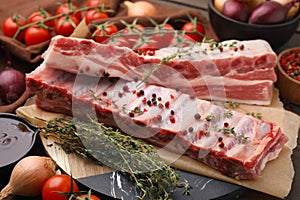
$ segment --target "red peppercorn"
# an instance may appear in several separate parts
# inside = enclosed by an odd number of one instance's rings
[[[199,136],[203,136],[204,135],[204,131],[202,130],[199,131]]]
[[[224,142],[220,142],[219,145],[220,148],[223,148],[224,146]]]
[[[175,118],[172,114],[170,117],[170,121],[171,123],[175,123]]]
[[[160,104],[159,102],[158,107],[162,109],[164,108],[164,105],[161,103]]]
[[[147,100],[145,96],[142,100],[142,103],[145,104],[147,103]]]
[[[280,58],[280,64],[283,71],[292,78],[296,80],[300,80],[300,49],[295,49],[282,54],[282,55]]]
[[[170,104],[170,102],[168,101],[165,103],[165,107],[168,108],[169,108]]]
[[[129,112],[129,116],[132,117],[134,117],[134,113],[133,112]]]

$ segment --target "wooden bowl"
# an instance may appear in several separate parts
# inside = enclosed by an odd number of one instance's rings
[[[284,101],[288,102],[286,103],[291,103],[295,104],[300,105],[300,81],[297,80],[291,77],[285,72],[280,63],[280,61],[283,55],[293,50],[299,50],[300,53],[300,47],[296,47],[294,48],[288,49],[281,52],[278,56],[278,61],[276,69],[277,79],[276,86],[278,87],[280,94],[280,95]]]

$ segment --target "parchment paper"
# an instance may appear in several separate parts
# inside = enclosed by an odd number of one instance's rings
[[[257,113],[261,113],[264,120],[276,123],[280,126],[285,134],[289,137],[289,141],[283,149],[277,159],[268,163],[262,173],[262,177],[256,180],[238,180],[228,177],[198,161],[197,161],[186,156],[182,156],[177,160],[170,164],[176,168],[186,171],[194,173],[236,184],[274,196],[280,198],[286,197],[289,193],[295,172],[294,171],[293,164],[291,159],[292,151],[297,145],[298,132],[300,125],[300,117],[294,113],[284,110],[281,103],[278,98],[278,91],[274,89],[274,98],[271,106],[267,107],[262,106],[240,105],[237,110],[245,113],[249,113],[253,112]],[[48,120],[58,117],[63,117],[63,115],[44,111],[38,108],[33,104],[16,109],[17,114],[25,118],[37,126],[44,126],[45,122],[39,119]],[[162,158],[167,161],[173,161],[179,155],[160,149],[159,153]],[[96,167],[91,163],[89,161],[87,167],[95,171],[91,172],[86,172],[96,174],[108,172],[112,170]],[[55,157],[62,157],[58,159],[64,159],[65,154],[62,149],[56,149]],[[78,158],[79,156],[73,155],[68,157],[69,160],[75,159],[80,162],[87,162],[86,160]],[[59,161],[61,163],[60,167],[66,168],[70,168],[71,164],[66,165],[66,161]],[[74,178],[79,176],[75,174]],[[70,169],[66,169],[68,172]]]

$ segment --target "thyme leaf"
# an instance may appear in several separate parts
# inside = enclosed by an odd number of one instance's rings
[[[250,113],[246,113],[246,114],[258,119],[262,119],[262,114],[260,113],[256,113],[252,112]]]

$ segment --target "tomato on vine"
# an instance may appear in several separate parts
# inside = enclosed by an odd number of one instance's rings
[[[79,188],[77,184],[69,175],[63,174],[59,174],[51,177],[44,183],[42,190],[42,196],[43,200],[68,200],[70,195],[77,196],[74,194],[79,192]]]
[[[101,6],[105,7],[103,8],[107,8],[109,7],[109,3],[108,0],[88,0],[86,4],[86,7]]]
[[[27,20],[28,22],[28,24],[35,22],[41,21],[50,17],[52,17],[52,15],[44,10],[34,11],[31,15],[30,14]],[[45,25],[52,28],[55,26],[55,20],[50,20],[48,21],[47,21],[43,24]]]
[[[181,29],[181,30],[189,32],[196,32],[194,33],[186,33],[185,35],[194,40],[195,41],[200,42],[202,41],[205,34],[205,28],[200,24],[195,21],[190,21],[192,22],[186,22]]]
[[[90,22],[102,19],[105,19],[109,17],[107,14],[94,9],[87,11],[85,15],[85,18],[86,24],[89,24]]]
[[[93,36],[93,38],[95,41],[100,43],[105,41],[105,40],[109,39],[109,37],[113,34],[118,32],[119,30],[117,26],[113,24],[103,24],[99,26],[98,27],[94,33]]]
[[[171,45],[171,41],[173,40],[174,36],[174,28],[171,24],[165,23],[163,24],[159,24],[154,28],[154,32],[158,32],[157,34],[153,34],[153,40],[157,41],[158,46],[159,50],[161,48],[167,47]]]
[[[74,13],[73,13],[69,15],[74,15],[77,19],[80,22],[82,18],[82,13],[80,12],[76,12],[79,8],[79,7],[71,2],[72,3],[65,3],[60,5],[56,10],[56,15],[63,14],[63,13],[67,13],[75,11]]]
[[[55,24],[55,31],[57,35],[70,36],[73,32],[79,23],[78,19],[74,16],[72,15],[69,15],[62,17],[57,20]]]
[[[36,27],[38,26],[33,26],[28,28],[27,28],[25,32],[25,44],[28,46],[38,44],[47,41],[51,39],[51,35],[50,30],[44,28]]]
[[[26,25],[26,22],[23,17],[22,17],[18,15],[14,15],[12,16],[7,18],[3,21],[2,26],[2,30],[4,35],[9,37],[13,38],[17,31],[18,31],[19,27]],[[25,31],[21,31],[17,37],[16,39],[20,41],[22,41],[23,40],[25,35]]]
[[[100,200],[100,198],[94,195],[90,194],[83,194],[79,196],[75,199],[78,200]]]

